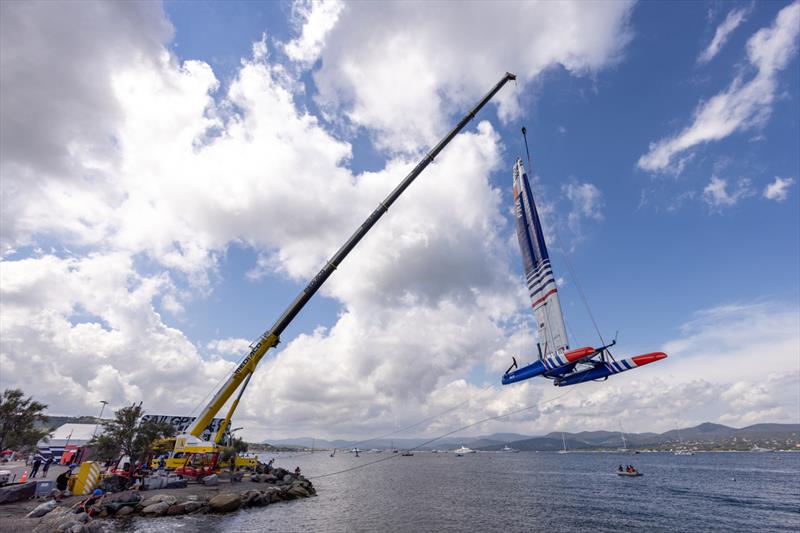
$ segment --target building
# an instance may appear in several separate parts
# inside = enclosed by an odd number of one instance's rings
[[[49,450],[52,454],[56,462],[60,462],[65,450],[69,451],[67,459],[74,455],[78,450],[86,445],[92,438],[96,434],[101,434],[104,426],[92,424],[66,423],[55,429],[51,434],[47,441],[39,441],[38,448],[43,451]]]

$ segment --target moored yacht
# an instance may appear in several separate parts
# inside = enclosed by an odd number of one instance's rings
[[[464,456],[466,454],[476,453],[476,451],[466,447],[462,445],[462,447],[453,451],[458,457]]]

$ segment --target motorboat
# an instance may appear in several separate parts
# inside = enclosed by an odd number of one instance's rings
[[[454,450],[454,452],[456,456],[461,457],[467,454],[477,453],[476,452],[476,451],[466,447],[462,445],[463,446],[458,449]]]
[[[507,445],[505,445],[502,449],[498,450],[501,452],[508,453],[517,453],[520,451],[519,450],[512,448]]]

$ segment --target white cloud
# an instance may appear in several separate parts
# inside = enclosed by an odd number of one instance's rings
[[[776,176],[774,181],[767,185],[763,191],[763,195],[765,198],[779,202],[786,200],[788,196],[788,190],[794,183],[794,178],[781,178]]]
[[[323,48],[326,35],[333,29],[342,11],[345,7],[344,3],[338,0],[301,0],[293,2],[292,9],[292,17],[295,24],[299,29],[301,35],[282,46],[283,50],[289,58],[305,67],[309,67],[318,59]]]
[[[246,339],[229,337],[230,338],[216,339],[207,343],[206,348],[210,351],[225,355],[235,355],[240,356],[245,354],[249,351],[250,341]]]
[[[749,63],[757,70],[749,82],[740,73],[726,90],[699,104],[695,111],[692,124],[674,136],[650,144],[648,153],[641,156],[638,161],[638,168],[649,171],[664,171],[669,169],[678,155],[698,145],[722,139],[734,133],[763,124],[770,116],[778,85],[778,74],[785,69],[795,54],[800,30],[800,2],[795,2],[780,11],[771,27],[761,29],[748,40],[747,47]]]
[[[602,221],[604,217],[602,211],[604,204],[601,191],[593,184],[588,182],[582,183],[573,182],[562,186],[562,191],[570,202],[571,206],[567,217],[570,228],[576,235],[580,235],[581,227],[581,220],[585,219],[589,220]]]
[[[153,307],[153,301],[170,283],[165,275],[142,276],[134,270],[131,258],[123,253],[93,254],[80,258],[60,258],[50,255],[0,262],[0,298],[2,302],[2,320],[0,324],[0,377],[3,387],[19,386],[49,405],[53,414],[92,413],[100,400],[106,400],[116,407],[135,401],[146,400],[147,409],[169,409],[178,413],[190,411],[223,372],[229,371],[231,364],[220,360],[202,360],[191,343],[180,331],[164,325]],[[191,386],[187,386],[187,376],[191,376]]]
[[[349,5],[326,38],[326,45],[321,54],[322,68],[313,75],[319,91],[318,100],[332,118],[344,113],[354,126],[367,128],[376,145],[392,153],[413,152],[431,145],[448,127],[450,114],[471,105],[508,71],[518,74],[518,86],[511,85],[495,98],[501,117],[506,120],[518,114],[518,94],[545,70],[559,65],[575,76],[597,71],[616,61],[630,38],[628,23],[633,4],[629,2],[568,2],[496,2],[489,5],[476,2],[462,3],[456,10],[449,2],[429,2],[413,5],[406,2],[360,2]]]
[[[121,199],[115,193],[110,171],[119,163],[115,156],[114,135],[123,111],[110,90],[111,72],[137,61],[147,61],[163,52],[162,43],[172,35],[172,27],[164,17],[160,4],[153,2],[85,2],[78,10],[70,2],[0,2],[0,71],[0,106],[3,118],[0,122],[0,173],[3,177],[0,217],[2,228],[0,247],[4,252],[21,243],[29,243],[34,232],[48,231],[72,234],[79,243],[98,242],[111,230],[106,225],[111,206]]]
[[[717,28],[713,38],[708,47],[702,52],[698,58],[698,62],[705,63],[713,59],[726,43],[733,31],[744,21],[748,10],[743,8],[730,11],[723,22]]]
[[[741,199],[754,195],[755,192],[751,186],[751,181],[746,178],[741,178],[731,190],[728,189],[728,180],[712,176],[710,181],[707,186],[703,189],[702,199],[714,210],[720,211],[724,208],[735,206]]]
[[[56,253],[8,253],[0,263],[0,378],[3,386],[20,386],[65,414],[93,413],[98,401],[109,400],[114,408],[141,399],[150,412],[189,413],[232,366],[224,358],[245,349],[245,340],[222,336],[204,347],[214,355],[205,359],[179,329],[165,325],[154,303],[180,315],[186,293],[202,296],[212,290],[219,259],[231,243],[248,246],[262,255],[254,269],[306,280],[416,162],[414,157],[394,156],[378,171],[355,174],[348,168],[352,150],[294,101],[298,82],[272,59],[262,40],[223,92],[209,65],[191,60],[179,65],[164,47],[125,38],[121,56],[92,80],[111,110],[98,122],[114,141],[102,151],[67,150],[45,170],[32,154],[17,150],[8,183],[20,190],[46,191],[46,201],[29,202],[19,194],[3,197],[27,222],[0,228],[4,244],[55,242]],[[563,394],[539,381],[508,387],[483,383],[469,383],[462,378],[474,369],[505,366],[517,339],[507,325],[529,311],[523,288],[511,271],[500,198],[488,177],[503,166],[503,148],[494,127],[484,120],[459,136],[338,269],[323,290],[342,304],[335,324],[288,340],[256,373],[237,415],[248,426],[248,438],[326,431],[364,435],[410,423],[472,398],[471,408],[455,411],[420,431],[439,431]],[[528,51],[528,78],[556,60],[573,72],[603,67],[619,48],[629,9],[627,5],[545,4],[539,15],[557,23],[572,20],[547,51]],[[667,413],[651,393],[664,371],[649,368],[616,378],[611,389],[597,383],[507,421],[481,426],[474,431],[505,429],[534,432],[556,423],[601,424],[602,407],[627,399],[632,421],[649,428],[652,415]],[[91,23],[57,25],[61,11],[5,2],[1,8],[26,24],[60,28],[46,46],[52,64],[79,65],[106,61],[103,47],[70,48],[76,32],[89,43],[115,39],[105,28],[126,28],[127,4],[105,3],[105,18]],[[436,95],[431,108],[441,121],[497,73],[485,65],[461,83],[451,68],[435,87],[462,87],[447,103]],[[48,125],[69,121],[68,106],[83,102],[82,86],[62,85],[61,106],[31,128],[46,136]],[[674,405],[687,405],[687,395],[706,389],[687,371],[666,386]],[[599,217],[599,192],[589,184],[575,184],[573,198],[582,216]],[[333,58],[348,56],[339,21],[326,39]],[[71,187],[70,182],[90,165],[103,177],[99,186]],[[781,348],[782,330],[771,337],[754,336],[759,346],[743,343],[736,349]],[[427,14],[425,32],[447,26],[438,5]],[[18,34],[17,49],[38,51],[38,34]],[[407,132],[416,145],[426,143],[425,127]],[[25,69],[25,53],[2,68]],[[85,3],[70,6],[80,21]],[[155,28],[169,26],[156,10]],[[74,253],[64,252],[64,244],[80,242]],[[755,396],[758,409],[776,409]],[[547,48],[551,34],[546,32],[537,42]],[[146,275],[135,267],[142,258],[148,265]],[[599,21],[597,32],[588,30],[592,16]],[[388,61],[402,74],[405,62]],[[59,83],[59,77],[46,78],[35,83]],[[497,57],[511,56],[503,43]],[[594,410],[599,415],[592,420],[581,414]],[[377,16],[368,4],[354,5]],[[150,22],[138,31],[151,36]],[[636,418],[637,404],[648,417]],[[396,6],[389,15],[403,19]]]
[[[271,57],[262,40],[224,93],[209,65],[194,60],[179,64],[164,48],[128,47],[128,55],[95,79],[116,111],[107,126],[113,147],[90,161],[103,170],[104,186],[77,191],[61,183],[74,167],[88,161],[85,151],[75,152],[47,173],[37,169],[34,156],[20,156],[15,164],[28,169],[25,187],[58,191],[63,201],[20,205],[20,196],[7,199],[26,212],[27,226],[2,225],[3,242],[16,246],[45,237],[55,243],[82,243],[75,257],[7,255],[0,265],[3,276],[2,377],[5,386],[21,386],[63,412],[82,413],[102,398],[118,406],[139,397],[149,410],[189,411],[231,365],[217,356],[244,349],[244,340],[220,339],[207,348],[217,355],[205,360],[179,330],[165,326],[153,303],[180,315],[186,293],[202,295],[213,289],[209,275],[231,242],[243,243],[261,252],[260,268],[307,280],[416,162],[413,157],[390,159],[382,170],[355,175],[347,168],[351,147],[333,136],[293,101],[297,83]],[[426,398],[456,380],[505,341],[501,321],[526,306],[509,271],[501,231],[500,192],[491,186],[488,176],[501,165],[501,141],[489,122],[480,122],[456,138],[333,276],[323,291],[341,301],[342,313],[334,327],[292,340],[256,376],[248,393],[254,402],[275,402],[255,415],[254,428],[273,415],[269,427],[319,418],[325,413],[394,410],[399,397],[416,403],[405,417],[426,410]],[[77,31],[91,41],[94,26],[68,25],[56,34],[67,43]],[[65,86],[61,99],[65,108],[84,95]],[[99,35],[126,12],[109,10]],[[45,9],[22,15],[36,20],[59,16]],[[4,69],[27,68],[24,52]],[[151,274],[141,275],[133,265],[143,257]],[[51,61],[71,64],[55,45]],[[38,46],[21,34],[20,51]],[[89,316],[75,324],[71,317],[84,308]],[[381,424],[379,417],[363,416],[363,424]],[[173,278],[189,282],[188,289],[177,290]],[[55,112],[40,127],[63,119]],[[363,401],[377,394],[375,404]]]

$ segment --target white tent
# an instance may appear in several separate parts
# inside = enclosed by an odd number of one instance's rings
[[[58,459],[62,454],[66,445],[82,446],[88,443],[96,433],[98,435],[103,432],[103,425],[87,424],[67,423],[55,429],[51,434],[47,441],[40,441],[38,445],[39,449],[45,449],[49,448],[53,455]]]

